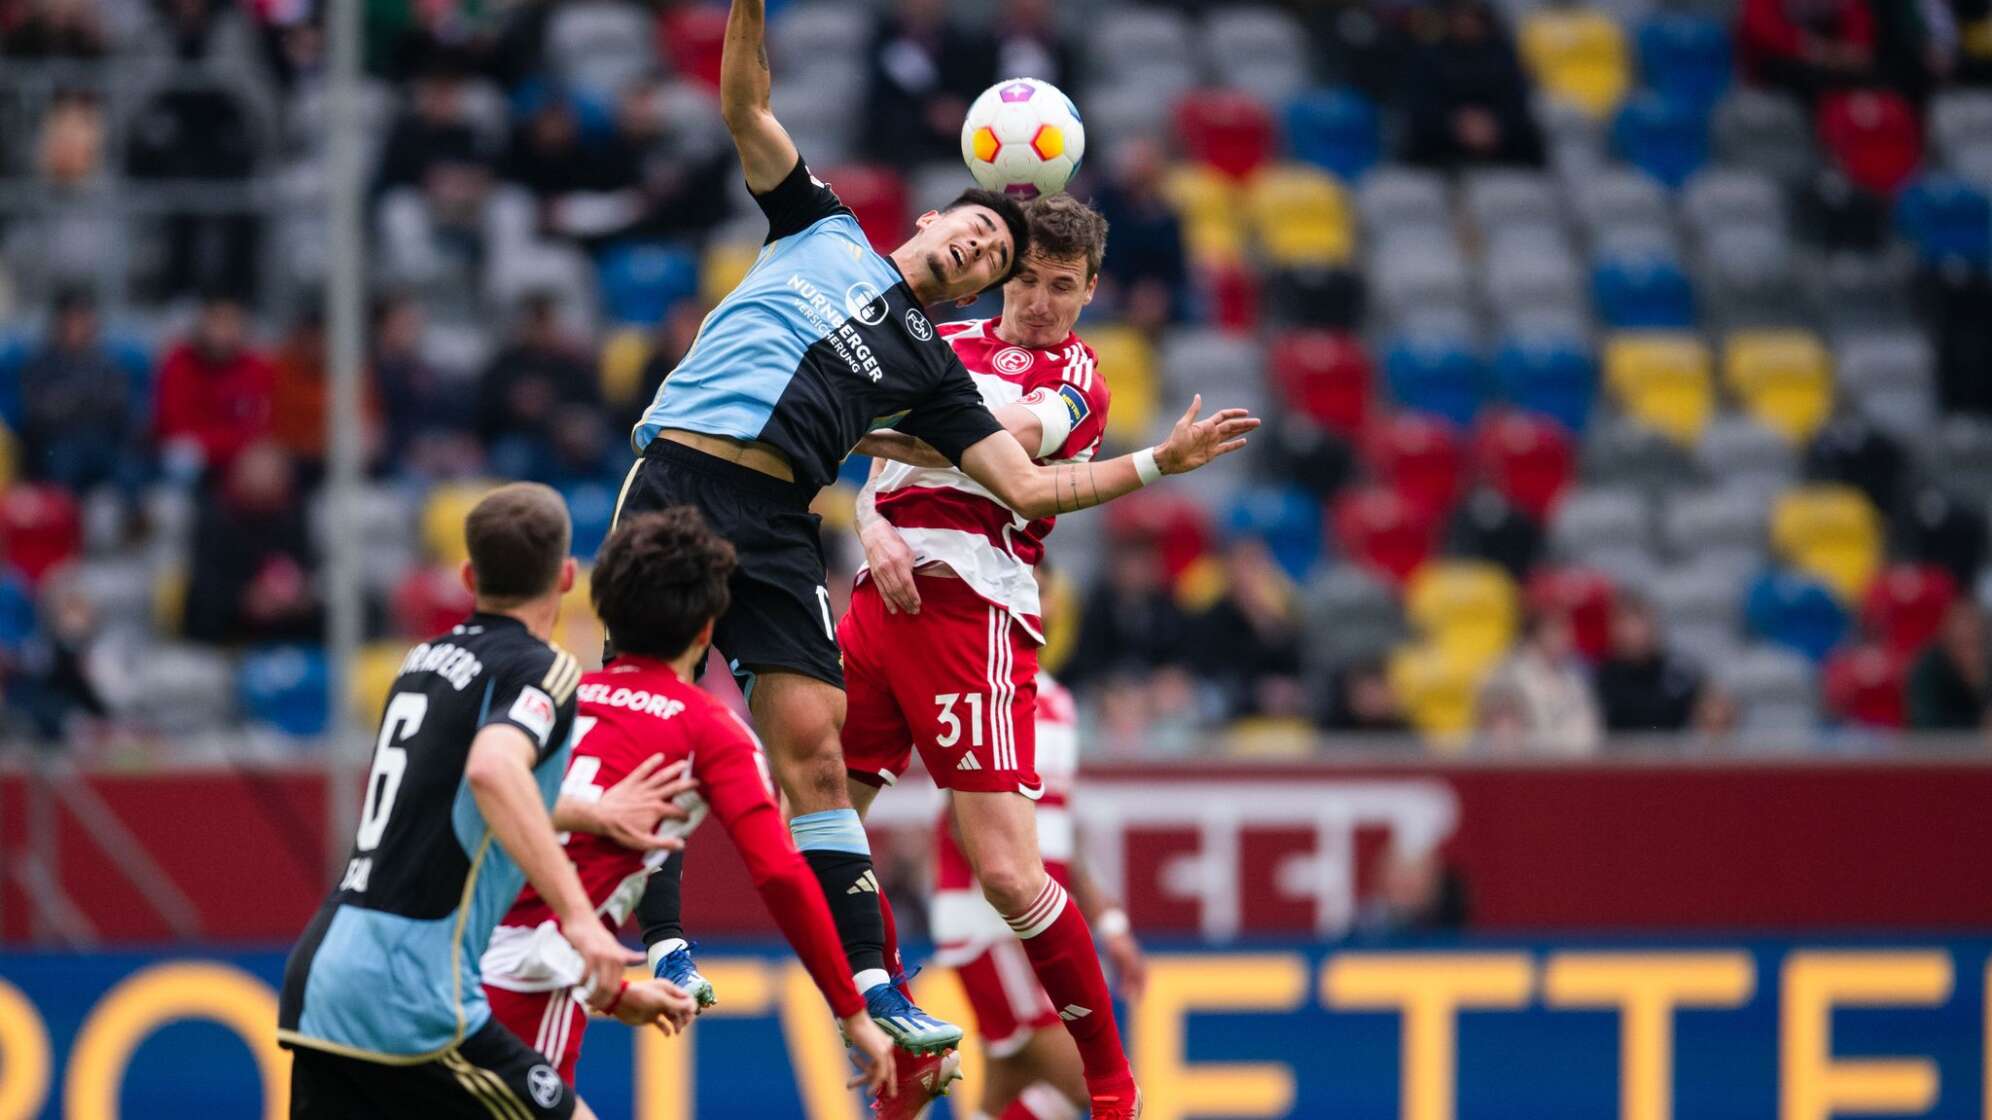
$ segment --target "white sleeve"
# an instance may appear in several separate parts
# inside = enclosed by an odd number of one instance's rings
[[[1033,454],[1033,459],[1049,456],[1063,446],[1073,429],[1075,422],[1069,405],[1058,392],[1043,387],[1021,398],[1018,403],[1039,420],[1041,427],[1041,445]]]

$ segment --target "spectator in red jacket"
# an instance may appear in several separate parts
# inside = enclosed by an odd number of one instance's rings
[[[1738,36],[1743,72],[1751,82],[1780,87],[1808,99],[1834,88],[1871,83],[1875,78],[1876,31],[1872,11],[1866,0],[1743,0]]]
[[[241,450],[271,431],[275,374],[270,360],[248,346],[245,311],[237,301],[226,296],[209,299],[202,308],[191,336],[170,351],[162,364],[158,387],[157,432],[169,471],[193,473],[203,469],[225,470]]]

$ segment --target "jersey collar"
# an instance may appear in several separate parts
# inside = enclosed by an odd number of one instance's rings
[[[629,653],[618,652],[612,662],[604,667],[608,672],[622,671],[626,668],[635,670],[661,671],[675,678],[679,677],[670,662],[659,658]]]
[[[525,630],[525,624],[522,620],[507,614],[479,610],[472,613],[461,625],[465,627],[479,627],[488,630],[504,627],[509,627]]]
[[[987,320],[984,331],[991,340],[1002,344],[1041,353],[1054,354],[1070,345],[1077,339],[1076,332],[1071,332],[1056,344],[1049,347],[1038,347],[1012,342],[999,333],[1003,320],[1000,314]]]

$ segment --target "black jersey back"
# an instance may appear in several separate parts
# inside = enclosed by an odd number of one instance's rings
[[[666,428],[769,443],[788,456],[799,482],[818,488],[834,479],[838,466],[867,431],[887,425],[921,438],[957,464],[964,449],[1001,429],[950,346],[940,337],[893,262],[873,249],[848,207],[800,161],[782,183],[756,199],[770,219],[770,238],[744,279],[706,318],[691,349],[666,379],[632,436],[639,451]]]
[[[491,931],[523,885],[523,874],[493,841],[463,777],[469,749],[479,730],[497,723],[515,727],[537,746],[535,775],[550,808],[564,770],[581,667],[573,656],[536,638],[510,616],[478,613],[449,632],[410,650],[389,692],[381,721],[355,841],[344,874],[297,946],[287,966],[280,1013],[280,1037],[286,1042],[388,1060],[430,1056],[460,1041],[490,1017],[475,972]]]

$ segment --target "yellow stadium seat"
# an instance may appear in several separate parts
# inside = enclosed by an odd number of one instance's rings
[[[1490,667],[1506,653],[1514,638],[1518,612],[1518,594],[1512,578],[1499,566],[1482,561],[1440,560],[1424,564],[1410,577],[1405,596],[1407,616],[1427,644],[1477,670]]]
[[[819,491],[811,503],[810,511],[822,519],[824,527],[839,531],[856,533],[855,505],[859,491],[856,487],[841,481],[837,481]]]
[[[714,306],[740,283],[757,259],[761,246],[743,242],[723,242],[714,244],[706,250],[701,264],[700,295],[703,303],[708,307]]]
[[[1445,651],[1431,646],[1404,646],[1391,655],[1386,673],[1412,727],[1427,737],[1434,747],[1447,753],[1456,753],[1465,743],[1473,725],[1477,693],[1483,673]]]
[[[1040,569],[1040,601],[1046,641],[1039,651],[1039,663],[1044,671],[1056,675],[1070,659],[1077,642],[1080,610],[1076,590],[1070,577],[1060,568]]]
[[[1522,53],[1538,83],[1552,96],[1577,106],[1600,118],[1611,114],[1623,100],[1629,87],[1629,65],[1625,37],[1619,22],[1601,11],[1574,8],[1539,9],[1524,19],[1520,39]]]
[[[589,567],[579,565],[573,587],[563,596],[560,617],[553,636],[553,642],[574,655],[587,672],[600,667],[605,631],[593,609],[590,597]]]
[[[641,392],[643,373],[652,351],[649,332],[637,327],[624,327],[615,331],[604,343],[598,369],[598,379],[603,399],[610,402],[627,402]]]
[[[1181,164],[1169,172],[1163,186],[1165,196],[1183,223],[1185,243],[1191,256],[1197,263],[1220,265],[1235,263],[1242,259],[1245,242],[1245,230],[1235,182],[1213,168],[1198,164]]]
[[[1796,443],[1809,439],[1830,416],[1833,406],[1833,384],[1829,353],[1814,333],[1801,330],[1740,331],[1730,337],[1725,348],[1724,373],[1726,386],[1753,416]]]
[[[152,612],[154,625],[164,633],[179,633],[184,617],[185,603],[190,581],[187,571],[176,562],[160,570],[154,579],[152,591]]]
[[[17,474],[17,463],[18,459],[17,442],[10,430],[4,422],[0,422],[0,492],[12,486]]]
[[[1794,566],[1823,580],[1847,603],[1859,603],[1883,561],[1884,544],[1881,517],[1863,493],[1853,487],[1837,484],[1823,484],[1798,487],[1780,496],[1773,507],[1771,523],[1772,544],[1778,553]]]
[[[1299,165],[1279,165],[1260,171],[1250,182],[1245,191],[1245,211],[1256,240],[1272,263],[1285,265],[1346,263],[1354,251],[1354,225],[1346,192],[1336,179],[1320,169]]]
[[[363,726],[371,726],[379,721],[389,691],[409,648],[406,644],[395,641],[381,641],[364,646],[356,655],[349,684],[349,698],[356,721]]]
[[[431,561],[452,568],[459,566],[468,556],[464,535],[464,522],[471,509],[498,484],[489,482],[459,482],[439,485],[430,492],[421,517],[422,541]]]
[[[1093,326],[1081,323],[1082,335],[1095,352],[1099,372],[1105,377],[1111,395],[1107,426],[1107,439],[1122,447],[1138,446],[1144,441],[1155,418],[1158,405],[1158,387],[1153,348],[1146,336],[1134,328],[1118,325]]]
[[[1222,750],[1227,757],[1269,760],[1291,760],[1311,757],[1318,743],[1318,730],[1308,721],[1293,717],[1255,716],[1234,721],[1223,733]]]
[[[1695,442],[1711,420],[1714,409],[1714,391],[1709,350],[1696,336],[1682,332],[1627,332],[1611,337],[1605,351],[1605,380],[1626,413],[1682,443]]]
[[[1985,59],[1992,58],[1992,15],[1974,21],[1961,28],[1961,44],[1966,54],[1977,59]]]

